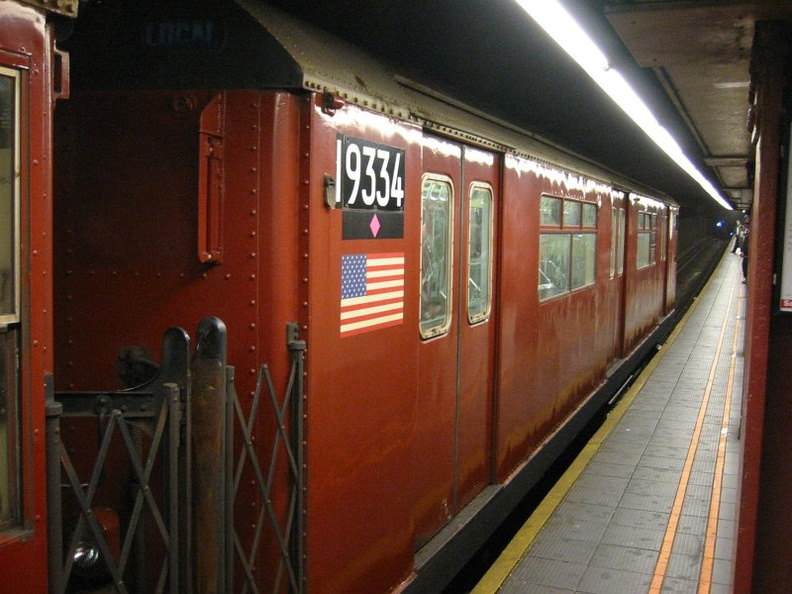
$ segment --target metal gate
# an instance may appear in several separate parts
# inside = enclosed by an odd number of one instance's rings
[[[262,366],[252,404],[247,415],[235,393],[233,368],[226,364],[226,331],[222,320],[208,317],[199,324],[195,352],[190,354],[190,340],[184,329],[172,328],[163,335],[162,361],[153,378],[136,388],[115,392],[53,392],[51,377],[47,379],[48,528],[50,592],[59,594],[99,587],[122,593],[263,592],[254,567],[259,562],[261,537],[269,530],[279,546],[279,557],[265,560],[270,565],[267,592],[304,592],[303,511],[303,363],[305,343],[297,339],[296,325],[289,325],[287,343],[292,359],[290,378],[283,397],[278,397],[266,366]],[[254,526],[254,538],[242,541],[234,527],[234,504],[244,472],[255,476],[255,489],[263,504]],[[279,515],[272,505],[276,469],[285,455],[288,469],[288,513]],[[254,445],[253,430],[258,415],[274,414],[278,433],[271,437],[272,451],[262,452]],[[80,427],[75,436],[61,434],[64,419]],[[118,493],[113,506],[108,506],[106,491]],[[86,441],[83,429],[97,436]]]

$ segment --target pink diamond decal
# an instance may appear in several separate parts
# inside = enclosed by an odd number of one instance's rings
[[[372,217],[372,219],[369,226],[371,230],[374,237],[376,238],[377,235],[381,227],[381,225],[376,214]]]

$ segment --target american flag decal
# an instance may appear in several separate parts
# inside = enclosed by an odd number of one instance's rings
[[[340,336],[348,336],[386,327],[397,325],[403,323],[404,297],[404,253],[378,253],[374,254],[354,254],[342,255],[341,278]]]

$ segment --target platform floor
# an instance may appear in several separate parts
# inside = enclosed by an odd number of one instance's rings
[[[668,340],[563,477],[530,518],[474,590],[474,594],[554,594],[731,593],[739,447],[745,291],[740,256],[727,252],[702,293]]]

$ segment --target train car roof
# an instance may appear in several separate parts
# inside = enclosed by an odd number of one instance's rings
[[[74,85],[90,89],[250,88],[299,89],[320,93],[330,93],[352,104],[417,124],[435,132],[496,150],[547,162],[597,178],[620,189],[657,197],[668,203],[675,203],[669,196],[566,150],[521,128],[477,110],[433,89],[430,81],[411,80],[363,50],[315,26],[256,0],[235,0],[227,2],[175,2],[166,4],[151,0],[134,3],[121,3],[114,9],[89,4],[78,19],[76,35],[66,46],[74,55]]]
[[[413,121],[430,130],[499,151],[514,153],[526,157],[545,161],[595,177],[618,187],[652,195],[666,202],[676,204],[672,198],[615,172],[607,170],[584,158],[570,153],[549,141],[455,100],[431,88],[429,81],[420,82],[401,75],[372,56],[343,40],[256,0],[236,0],[277,40],[293,59],[303,77],[302,86],[305,90],[333,93],[347,102],[402,119]]]

